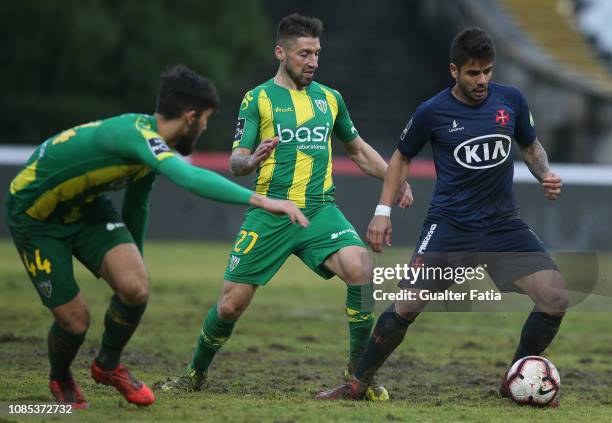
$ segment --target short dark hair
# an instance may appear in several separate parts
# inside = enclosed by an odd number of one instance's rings
[[[160,83],[160,91],[157,99],[156,112],[169,119],[179,118],[186,111],[194,110],[199,114],[205,110],[210,109],[216,110],[219,105],[219,97],[215,86],[211,81],[199,75],[184,65],[180,64],[167,69],[161,74]]]
[[[308,37],[319,38],[323,30],[323,25],[321,20],[315,17],[304,16],[297,13],[293,13],[282,18],[277,27],[277,44],[282,44],[291,38]]]
[[[487,32],[479,28],[466,28],[455,36],[451,44],[450,55],[450,60],[459,68],[466,63],[473,59],[478,60],[494,61],[496,52],[494,44],[491,38]]]

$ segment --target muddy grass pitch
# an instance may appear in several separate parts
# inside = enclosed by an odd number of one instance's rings
[[[609,421],[612,414],[612,336],[610,312],[569,312],[555,341],[545,355],[557,365],[562,378],[561,407],[557,410],[520,407],[500,398],[496,390],[517,342],[526,313],[424,313],[409,330],[405,340],[380,371],[380,378],[391,392],[391,403],[316,403],[312,398],[317,391],[340,384],[347,346],[347,323],[343,312],[346,290],[339,280],[324,281],[293,258],[266,287],[259,288],[253,303],[237,325],[234,334],[213,363],[205,391],[181,396],[159,393],[155,405],[143,409],[128,404],[111,388],[95,385],[87,372],[101,339],[103,315],[112,291],[77,265],[77,278],[91,311],[92,323],[87,338],[72,368],[93,408],[67,416],[9,414],[9,404],[43,404],[51,401],[47,386],[46,334],[52,319],[48,311],[42,306],[11,243],[0,241],[0,286],[2,302],[0,309],[0,421],[65,419],[71,421],[268,421],[272,422],[365,421],[507,421],[543,419],[554,421]],[[125,352],[124,363],[149,385],[180,373],[189,360],[206,311],[219,297],[228,244],[151,242],[146,245],[145,256],[151,279],[151,299],[142,323]]]

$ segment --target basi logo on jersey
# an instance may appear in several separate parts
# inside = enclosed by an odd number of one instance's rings
[[[490,134],[469,139],[461,143],[455,148],[454,153],[455,160],[462,166],[469,169],[485,169],[497,166],[504,162],[510,156],[511,140],[509,136],[501,134]]]
[[[324,126],[320,126],[312,128],[306,127],[301,127],[294,131],[288,128],[283,129],[278,123],[276,129],[278,134],[280,143],[287,143],[295,140],[299,142],[324,142],[328,139],[330,130],[329,122]]]

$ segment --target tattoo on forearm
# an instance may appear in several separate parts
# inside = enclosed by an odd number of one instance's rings
[[[524,148],[521,148],[521,153],[524,161],[532,174],[540,181],[542,180],[545,173],[549,171],[548,159],[546,152],[538,140],[536,139],[532,144]]]
[[[251,173],[253,169],[250,162],[250,155],[237,155],[231,156],[230,165],[230,170],[234,175],[239,176],[245,175]]]

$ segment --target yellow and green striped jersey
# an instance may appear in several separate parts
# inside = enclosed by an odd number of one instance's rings
[[[270,157],[258,167],[254,190],[258,193],[275,199],[289,199],[302,208],[312,208],[327,202],[334,202],[334,186],[332,176],[332,132],[341,142],[351,142],[359,135],[351,120],[345,104],[339,92],[320,84],[313,82],[301,91],[283,88],[270,80],[246,93],[240,108],[233,148],[247,148],[253,152],[259,143],[266,139],[278,136],[280,141]]]
[[[177,185],[199,196],[229,203],[248,204],[253,192],[210,171],[192,166],[175,156],[166,142],[157,131],[157,121],[155,116],[140,114],[125,114],[118,116],[74,127],[48,139],[37,148],[16,177],[11,182],[5,205],[7,219],[24,214],[39,222],[69,224],[84,219],[85,205],[96,206],[95,202],[108,191],[126,188],[122,209],[122,218],[141,252],[148,219],[148,200],[156,174],[164,175]]]
[[[156,121],[153,116],[140,114],[126,114],[108,119],[88,123],[64,131],[52,137],[41,144],[27,161],[23,169],[14,179],[10,185],[9,193],[12,197],[13,213],[24,212],[32,218],[43,221],[53,218],[62,223],[69,223],[80,218],[80,206],[91,202],[108,191],[121,189],[145,177],[152,183],[152,173],[163,160],[174,155],[156,130]]]

